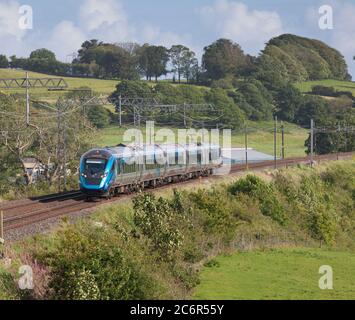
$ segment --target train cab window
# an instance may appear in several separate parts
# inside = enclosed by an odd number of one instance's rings
[[[99,176],[104,174],[106,166],[106,160],[102,159],[86,159],[85,162],[85,173],[90,176]]]

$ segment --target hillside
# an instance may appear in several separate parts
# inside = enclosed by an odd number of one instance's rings
[[[295,86],[304,93],[311,92],[313,86],[319,86],[332,87],[338,91],[348,91],[352,93],[355,97],[355,82],[349,81],[345,81],[330,79],[324,79],[326,80],[321,80],[309,81],[299,82],[295,83]]]
[[[257,62],[257,72],[259,79],[266,81],[266,82],[281,83],[285,81],[292,81],[290,82],[327,79],[333,79],[344,80],[349,79],[348,69],[344,58],[340,52],[333,48],[318,40],[310,39],[289,34],[285,34],[278,37],[271,39],[267,44]]]
[[[66,81],[68,85],[68,89],[77,89],[81,87],[88,87],[92,88],[96,92],[102,94],[107,95],[113,92],[118,82],[117,80],[106,80],[86,78],[62,77]],[[63,94],[68,91],[48,91],[48,89],[33,89],[30,96],[40,99],[55,99]],[[0,78],[21,78],[25,77],[25,71],[21,70],[5,69],[0,69]],[[40,73],[33,72],[29,72],[29,77],[39,77],[43,78],[54,77],[59,77]],[[13,93],[24,93],[24,90],[20,89],[14,89],[8,90],[0,89],[2,91]]]

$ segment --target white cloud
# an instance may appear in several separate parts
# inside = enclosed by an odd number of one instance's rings
[[[80,8],[80,18],[82,22],[85,26],[88,31],[96,30],[101,27],[110,26],[118,22],[122,23],[126,23],[126,16],[120,3],[116,1],[110,0],[86,0]]]
[[[20,16],[19,12],[20,4],[16,1],[0,1],[0,43],[2,43],[1,52],[3,54],[11,55],[14,54],[21,55],[27,48],[24,38],[28,30],[19,29],[19,22]]]
[[[126,13],[120,1],[114,0],[85,0],[83,4],[81,5],[79,13],[79,23],[83,30],[91,36],[109,42],[125,41],[130,39],[133,35],[134,29],[129,25]]]
[[[81,45],[86,39],[86,35],[81,29],[77,27],[70,21],[62,21],[54,28],[51,35],[49,40],[45,46],[52,50],[56,53],[57,58],[63,61],[65,61],[68,54],[75,52],[79,49]]]
[[[306,17],[309,27],[318,32],[319,36],[323,38],[328,44],[341,52],[346,59],[349,67],[354,73],[355,71],[353,57],[355,54],[355,40],[354,42],[355,26],[354,20],[355,14],[355,5],[349,2],[334,0],[328,2],[330,4],[333,10],[334,18],[333,16],[334,28],[331,30],[320,30],[318,26],[320,15],[318,12],[319,7],[312,6],[307,9],[306,13]]]
[[[265,43],[271,38],[279,35],[283,33],[282,21],[278,13],[273,11],[251,10],[244,3],[225,0],[218,0],[211,6],[207,6],[203,7],[198,11],[206,26],[216,33],[218,37],[224,37],[229,38],[238,43],[247,51],[253,54],[257,54],[259,50],[263,48]]]
[[[19,28],[19,20],[20,16],[19,11],[20,5],[15,1],[6,1],[1,3],[0,4],[0,37],[13,36],[16,40],[20,40],[25,35],[26,31]]]
[[[159,27],[151,24],[143,23],[139,27],[130,23],[127,15],[120,1],[114,0],[84,0],[79,10],[79,21],[77,27],[67,21],[63,21],[54,29],[51,44],[53,48],[55,43],[63,43],[63,46],[56,49],[63,53],[57,56],[63,59],[63,55],[64,51],[69,52],[77,50],[83,41],[82,40],[95,38],[107,42],[114,42],[135,41],[140,43],[161,44],[169,47],[174,44],[180,43],[188,45],[190,42],[190,36],[187,34],[181,35],[168,31],[163,30]],[[76,49],[74,48],[76,43]]]
[[[336,47],[347,55],[350,54],[355,55],[355,43],[354,39],[355,29],[355,25],[354,21],[355,15],[355,5],[350,3],[344,3],[340,6],[334,9],[334,28],[332,32],[332,42]]]
[[[176,33],[168,31],[163,31],[160,27],[149,24],[145,24],[141,31],[137,36],[137,40],[141,42],[145,42],[156,45],[163,45],[169,47],[173,45],[178,44],[188,45],[191,41],[191,36],[188,34],[184,34],[180,35]]]

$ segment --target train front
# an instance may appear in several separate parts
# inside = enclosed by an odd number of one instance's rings
[[[95,197],[99,197],[108,195],[110,187],[110,183],[112,178],[110,175],[110,167],[112,167],[113,160],[112,154],[108,150],[100,149],[96,149],[88,152],[81,157],[80,164],[80,190],[85,194],[89,196]]]

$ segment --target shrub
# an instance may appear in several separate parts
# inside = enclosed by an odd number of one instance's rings
[[[139,195],[133,199],[134,217],[134,223],[138,229],[142,232],[143,235],[150,239],[153,250],[158,250],[163,260],[170,260],[174,252],[180,247],[183,237],[179,229],[178,220],[179,218],[171,204],[168,200],[161,198],[156,199],[154,194],[148,193]]]
[[[51,267],[51,279],[49,283],[49,288],[53,292],[51,297],[54,299],[68,300],[75,299],[107,299],[114,300],[145,299],[154,298],[154,291],[156,291],[156,285],[149,275],[142,270],[140,264],[134,263],[123,248],[123,242],[120,246],[120,239],[110,238],[109,232],[105,234],[96,229],[92,231],[88,226],[84,232],[74,228],[69,228],[64,231],[54,249],[47,252],[45,251],[38,255],[40,259]]]
[[[224,189],[218,188],[220,189],[215,188],[210,190],[201,189],[189,196],[194,209],[193,213],[200,216],[202,221],[202,225],[204,229],[204,232],[208,234],[222,236],[227,241],[231,239],[235,234],[238,221],[234,215],[235,211],[235,203],[229,198]]]
[[[229,187],[229,192],[234,195],[238,195],[239,193],[243,193],[255,198],[259,201],[260,205],[260,209],[263,215],[271,217],[273,220],[277,221],[280,225],[284,225],[286,222],[286,217],[283,211],[281,204],[278,199],[274,186],[271,184],[269,184],[254,175],[248,175],[246,178],[240,179],[233,184]]]
[[[334,97],[336,93],[336,91],[333,87],[329,87],[320,85],[317,85],[312,87],[312,91],[311,92],[316,95],[327,96]]]
[[[298,189],[297,200],[304,209],[307,215],[307,227],[313,238],[324,241],[328,244],[330,244],[334,241],[336,233],[337,216],[334,212],[333,204],[330,193],[325,191],[325,187],[320,178],[314,173],[310,175],[304,175],[301,180],[300,185]]]

